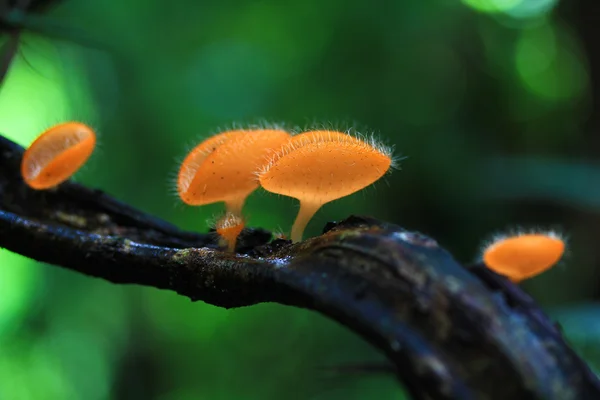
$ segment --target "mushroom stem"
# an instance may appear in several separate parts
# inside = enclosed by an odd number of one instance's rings
[[[322,206],[322,204],[313,202],[301,201],[300,204],[300,208],[295,221],[292,227],[291,238],[293,242],[300,242],[302,239],[304,231],[307,225],[310,220]]]
[[[226,211],[236,216],[241,217],[242,215],[242,210],[245,202],[247,198],[247,196],[246,196],[239,198],[235,198],[229,199],[225,201]]]
[[[227,246],[227,251],[231,253],[234,253],[236,248],[237,237],[228,241]]]

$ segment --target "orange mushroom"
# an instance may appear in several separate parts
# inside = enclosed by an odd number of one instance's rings
[[[227,211],[240,217],[242,209],[247,197],[259,186],[255,176],[255,172],[275,150],[279,148],[292,137],[289,133],[281,130],[263,129],[225,132],[209,139],[198,146],[189,154],[181,165],[178,180],[178,192],[181,199],[189,205],[204,205],[219,202],[225,202]]]
[[[39,190],[47,189],[58,185],[71,177],[90,157],[95,147],[96,141],[96,135],[90,127],[80,122],[66,122],[52,127],[43,132],[24,152],[21,164],[21,172],[23,179],[27,185],[34,189]]]
[[[565,250],[565,242],[554,233],[531,233],[499,238],[485,248],[483,255],[483,260],[487,267],[517,283],[521,281],[535,276],[547,270],[556,264],[562,256]]]
[[[217,221],[215,228],[217,233],[225,244],[229,252],[234,252],[235,250],[237,239],[240,234],[245,227],[245,223],[243,219],[238,216],[228,212],[222,218]]]
[[[177,189],[179,196],[184,203],[191,205],[197,205],[195,199],[189,195],[188,190],[198,170],[207,157],[228,139],[236,135],[243,135],[247,132],[243,130],[233,130],[217,134],[207,139],[199,144],[191,150],[181,164],[177,179]]]
[[[268,191],[296,198],[300,201],[300,209],[292,228],[291,239],[295,242],[302,240],[304,230],[310,220],[323,205],[331,201],[347,196],[368,186],[383,176],[393,164],[391,150],[373,142],[369,143],[352,136],[340,132],[320,131],[311,131],[295,136],[281,148],[258,174],[261,186]]]

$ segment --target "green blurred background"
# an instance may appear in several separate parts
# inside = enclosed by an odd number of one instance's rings
[[[356,214],[369,214],[433,236],[462,262],[476,261],[482,244],[496,233],[518,228],[555,229],[569,237],[569,252],[559,266],[523,286],[556,318],[580,353],[595,367],[600,365],[600,308],[597,309],[600,219],[600,111],[593,101],[599,92],[600,61],[596,39],[600,33],[599,1],[515,0],[241,1],[64,0],[34,20],[44,34],[27,34],[0,94],[0,132],[26,146],[47,126],[72,118],[89,123],[99,131],[100,149],[76,179],[189,230],[208,231],[206,220],[222,210],[222,206],[183,207],[172,193],[172,181],[179,161],[191,146],[215,132],[239,124],[276,121],[300,129],[317,126],[374,132],[404,157],[400,168],[369,189],[324,207],[311,222],[306,235],[318,235],[325,222]],[[382,360],[381,355],[354,335],[315,313],[269,304],[227,311],[152,288],[114,285],[0,251],[0,400],[140,399],[402,399],[404,391],[391,377],[327,376],[317,369],[323,365]],[[251,225],[288,232],[298,207],[294,200],[256,191],[245,208]],[[84,36],[102,43],[107,49],[100,50],[74,44]]]

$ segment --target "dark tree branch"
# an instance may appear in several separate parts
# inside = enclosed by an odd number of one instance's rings
[[[0,87],[2,86],[11,65],[18,53],[22,31],[27,31],[39,33],[45,36],[63,40],[101,50],[108,50],[108,46],[104,43],[91,37],[80,31],[54,25],[41,16],[57,5],[62,0],[0,0],[0,40],[3,33],[6,41],[0,46]],[[118,55],[117,49],[113,48],[114,57]]]
[[[338,224],[329,224],[324,234],[297,244],[279,240],[269,243],[269,233],[259,229],[248,229],[244,232],[236,256],[219,250],[214,236],[186,232],[119,202],[101,192],[68,181],[55,190],[41,192],[30,190],[21,180],[18,170],[23,148],[0,136],[0,246],[28,257],[117,283],[137,284],[172,290],[195,301],[200,300],[221,307],[241,307],[263,302],[274,302],[318,311],[353,330],[386,354],[394,372],[416,399],[600,399],[600,385],[592,372],[566,344],[560,333],[529,297],[508,281],[479,266],[465,269],[432,239],[371,218],[351,217]]]
[[[58,0],[6,0],[0,3],[0,34],[4,33],[7,37],[0,49],[0,86],[1,88],[12,63],[17,54],[21,35],[23,17],[28,13],[41,12],[45,11],[52,6],[56,4]],[[14,23],[15,15],[21,23]]]

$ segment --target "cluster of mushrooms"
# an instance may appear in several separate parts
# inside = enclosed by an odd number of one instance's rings
[[[223,225],[230,227],[243,225],[242,208],[248,196],[260,186],[270,192],[295,198],[300,201],[300,209],[292,229],[291,238],[294,243],[302,240],[303,232],[310,219],[324,204],[360,190],[378,180],[391,168],[393,162],[391,151],[386,147],[365,141],[345,133],[330,131],[309,131],[294,136],[284,130],[267,129],[233,130],[218,134],[202,142],[191,151],[181,164],[177,182],[178,195],[185,204],[198,206],[218,202],[225,202],[226,214],[216,225],[217,233]]]
[[[270,192],[295,198],[300,201],[300,208],[291,231],[291,242],[299,242],[309,221],[324,204],[349,195],[369,186],[387,173],[395,165],[391,149],[373,140],[367,140],[339,131],[313,130],[294,135],[282,129],[261,129],[231,130],[217,134],[205,140],[192,149],[181,163],[177,179],[177,192],[181,200],[188,205],[199,206],[219,202],[225,202],[226,213],[217,222],[215,227],[229,252],[235,252],[236,241],[244,226],[243,207],[249,195],[260,186]],[[24,152],[21,165],[22,179],[32,190],[51,190],[68,179],[82,167],[92,154],[96,144],[96,135],[90,127],[80,122],[65,122],[51,127],[42,133]],[[553,232],[531,232],[497,237],[482,250],[482,259],[487,267],[517,283],[546,271],[560,261],[565,249],[565,240]]]

